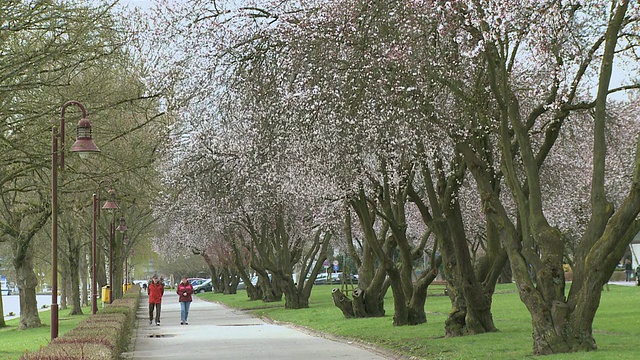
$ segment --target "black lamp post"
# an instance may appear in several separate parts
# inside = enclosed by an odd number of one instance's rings
[[[89,154],[100,152],[98,148],[94,143],[92,139],[90,122],[86,119],[87,115],[85,107],[79,101],[68,101],[61,107],[60,116],[60,134],[55,126],[52,129],[52,293],[51,316],[51,340],[57,338],[58,334],[58,306],[57,291],[58,233],[58,169],[63,170],[64,166],[65,119],[64,118],[66,108],[71,105],[76,105],[82,110],[82,117],[77,126],[77,138],[69,151],[78,153],[82,158],[86,158]],[[60,146],[58,146],[58,137],[60,140]]]

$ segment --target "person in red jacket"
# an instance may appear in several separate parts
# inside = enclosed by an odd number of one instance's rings
[[[179,300],[181,307],[181,325],[188,325],[188,322],[187,322],[190,305],[192,301],[192,295],[194,292],[193,286],[191,285],[186,276],[183,276],[181,281],[177,288],[177,293],[179,296]]]
[[[163,283],[159,281],[158,277],[154,275],[152,279],[147,288],[147,292],[149,296],[149,325],[153,325],[154,315],[154,309],[155,311],[155,321],[157,326],[160,326],[160,317],[161,309],[162,297],[164,293],[164,288]]]

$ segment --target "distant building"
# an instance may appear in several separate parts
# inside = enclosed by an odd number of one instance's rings
[[[634,269],[639,266],[640,266],[640,234],[638,234],[634,239],[630,245],[631,256],[632,260],[632,264]]]

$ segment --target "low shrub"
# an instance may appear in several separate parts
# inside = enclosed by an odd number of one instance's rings
[[[66,334],[62,337],[53,341],[63,343],[70,343],[81,342],[101,344],[109,346],[111,350],[119,353],[123,351],[127,344],[120,335],[124,326],[121,323],[119,326],[111,324],[100,327],[77,327]]]
[[[77,327],[93,327],[100,326],[105,323],[126,323],[126,315],[122,313],[102,313],[100,312],[84,320],[77,325]]]
[[[48,346],[40,348],[37,352],[26,353],[20,358],[26,360],[60,360],[65,359],[76,360],[113,360],[118,359],[120,354],[124,351],[129,342],[135,319],[140,297],[140,287],[135,285],[124,294],[123,299],[118,299],[107,305],[96,314],[82,321],[73,329],[51,342]]]
[[[20,358],[23,360],[114,360],[118,358],[118,353],[114,352],[109,346],[101,344],[89,343],[81,341],[69,342],[64,343],[56,341],[41,349],[32,353],[27,353]]]
[[[132,329],[134,324],[138,306],[138,300],[131,298],[124,299],[119,299],[115,300],[109,305],[100,310],[98,314],[121,314],[125,315],[126,320],[125,324],[127,329]]]

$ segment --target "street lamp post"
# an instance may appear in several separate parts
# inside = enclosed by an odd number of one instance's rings
[[[128,228],[125,222],[125,221],[124,217],[120,217],[118,226],[115,230],[121,233],[122,235],[123,244],[124,246],[125,234],[127,230],[128,232]]]
[[[97,305],[97,283],[96,279],[97,267],[97,220],[98,208],[97,195],[94,193],[92,197],[93,211],[92,234],[92,265],[91,276],[92,280],[91,287],[92,309],[92,314],[96,315],[98,306]]]
[[[125,288],[129,289],[128,288],[129,282],[129,268],[128,259],[129,255],[127,249],[127,247],[129,243],[129,238],[125,236],[123,240],[123,246],[125,261],[124,278]]]
[[[113,243],[114,239],[115,217],[115,210],[119,208],[115,201],[116,195],[115,189],[108,190],[109,199],[102,208],[109,211],[113,213],[112,219],[109,225],[109,284],[109,303],[112,303],[113,299]]]
[[[82,110],[82,117],[77,126],[77,136],[76,141],[72,146],[70,151],[79,153],[82,158],[86,158],[89,154],[95,153],[100,151],[94,143],[92,139],[90,122],[86,119],[87,115],[85,108],[79,101],[67,101],[61,108],[60,115],[60,134],[55,126],[52,129],[52,233],[52,293],[51,316],[51,340],[57,338],[58,334],[58,305],[57,292],[58,230],[58,168],[61,172],[64,168],[64,160],[65,122],[64,117],[66,108],[71,105],[76,105]],[[58,137],[60,140],[60,146],[58,146]]]
[[[92,292],[92,315],[97,313],[97,247],[97,220],[100,216],[100,209],[99,205],[100,201],[99,197],[100,191],[100,185],[98,188],[98,194],[93,194],[93,223],[92,246],[92,286],[91,284]],[[108,192],[110,196],[102,208],[106,210],[114,210],[119,208],[115,201],[115,193],[111,188]]]

